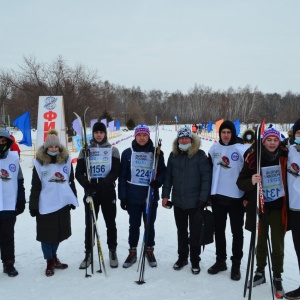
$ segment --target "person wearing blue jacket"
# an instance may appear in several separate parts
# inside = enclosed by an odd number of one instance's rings
[[[155,233],[154,224],[156,219],[156,215],[159,197],[159,188],[163,185],[166,169],[163,152],[161,150],[158,158],[157,175],[155,179],[150,182],[154,156],[155,148],[150,137],[150,131],[148,126],[144,124],[140,124],[135,129],[134,136],[135,138],[132,142],[132,146],[124,150],[121,157],[121,162],[119,179],[118,184],[118,197],[121,201],[121,208],[127,211],[129,216],[129,254],[123,265],[124,269],[130,267],[137,259],[137,248],[140,232],[141,220],[142,216],[145,226],[147,217],[146,212],[146,202],[148,197],[149,185],[153,190],[153,197],[150,212],[149,228],[146,248],[146,255],[148,262],[151,267],[156,267],[157,263],[153,252],[155,243]]]
[[[15,258],[14,229],[16,221],[16,216],[23,213],[25,209],[25,197],[24,180],[21,168],[19,162],[19,154],[15,151],[9,151],[14,142],[8,131],[4,129],[0,129],[0,167],[1,171],[0,178],[0,237],[1,259],[3,263],[3,272],[7,274],[10,277],[14,277],[18,275],[18,271],[14,267]]]

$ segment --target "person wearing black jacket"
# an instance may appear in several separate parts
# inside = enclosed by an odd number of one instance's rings
[[[156,219],[156,215],[159,197],[158,191],[164,180],[165,172],[164,153],[160,151],[157,168],[157,178],[151,181],[151,174],[153,163],[155,149],[150,138],[150,130],[148,126],[144,124],[140,124],[135,129],[135,138],[132,142],[132,147],[125,149],[122,154],[119,180],[118,187],[118,197],[121,201],[121,208],[127,211],[129,216],[129,254],[123,265],[124,269],[130,267],[137,261],[137,248],[140,232],[141,220],[142,216],[145,226],[147,217],[146,212],[146,202],[148,198],[149,184],[153,190],[153,198],[148,218],[150,214],[147,243],[145,244],[146,250],[146,257],[151,267],[156,267],[157,263],[154,255],[155,235],[155,231],[154,224]]]
[[[18,275],[18,271],[14,267],[15,258],[14,229],[16,221],[16,216],[23,213],[25,208],[25,197],[24,180],[21,168],[19,162],[19,157],[17,152],[9,150],[14,142],[6,129],[0,129],[0,158],[1,180],[2,189],[0,195],[0,237],[1,259],[3,263],[3,272],[7,274],[10,277],[14,277]]]
[[[85,207],[85,246],[86,256],[80,265],[80,269],[85,269],[91,264],[91,239],[90,224],[91,220],[90,207],[86,200],[87,196],[92,196],[94,203],[96,217],[97,219],[100,207],[104,218],[107,230],[107,242],[109,250],[110,265],[113,269],[118,267],[117,248],[117,231],[115,219],[116,219],[116,199],[115,182],[119,176],[120,162],[120,157],[118,149],[110,144],[107,139],[107,130],[106,125],[100,122],[96,122],[92,127],[93,137],[89,144],[90,157],[90,170],[86,171],[86,164],[83,151],[80,152],[78,158],[75,173],[76,178],[85,191],[85,195],[83,200]],[[91,172],[91,182],[88,181],[87,172]]]

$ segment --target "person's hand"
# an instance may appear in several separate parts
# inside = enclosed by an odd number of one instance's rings
[[[30,209],[30,214],[32,217],[36,217],[37,216],[39,212],[38,213],[38,209]]]
[[[207,203],[201,200],[199,200],[197,206],[197,207],[199,211],[203,211],[207,204]]]
[[[123,199],[120,201],[120,205],[123,210],[127,210],[127,209],[128,200],[127,199]]]
[[[85,194],[88,196],[92,197],[96,194],[97,190],[97,185],[93,183],[89,182],[91,183],[86,184],[85,187]]]
[[[154,180],[152,180],[149,184],[151,188],[155,189],[159,189],[161,187],[161,183],[156,179]]]
[[[162,201],[162,206],[165,208],[167,208],[167,203],[169,199],[167,198],[163,198]]]
[[[252,179],[252,184],[255,185],[256,183],[260,183],[261,181],[261,175],[259,174],[256,174],[252,175],[251,181]]]
[[[23,213],[25,209],[25,202],[21,201],[23,202],[17,201],[16,208],[16,216]]]

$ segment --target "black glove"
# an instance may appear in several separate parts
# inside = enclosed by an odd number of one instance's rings
[[[127,206],[128,202],[127,199],[122,199],[120,203],[120,205],[123,210],[127,210]]]
[[[91,196],[92,197],[96,194],[97,190],[97,185],[94,183],[89,183],[85,185],[85,193],[87,196]]]
[[[159,189],[161,187],[161,183],[156,179],[154,180],[152,180],[149,184],[151,188],[155,189]]]
[[[25,209],[25,202],[21,201],[17,201],[16,206],[16,216],[23,213]]]
[[[72,204],[70,204],[69,207],[70,211],[71,209],[74,210],[77,208]]]
[[[30,209],[30,214],[32,217],[36,217],[37,216],[39,212],[38,213],[38,209]]]
[[[199,200],[197,206],[197,207],[199,211],[203,211],[207,204],[206,202]]]

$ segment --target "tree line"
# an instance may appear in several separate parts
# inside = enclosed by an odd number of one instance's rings
[[[173,92],[156,90],[142,91],[139,86],[129,88],[101,80],[96,71],[92,71],[81,64],[71,67],[60,55],[53,63],[47,64],[38,62],[34,56],[23,58],[22,64],[15,70],[0,69],[0,121],[7,123],[7,115],[12,120],[29,110],[31,116],[31,123],[34,128],[37,124],[38,104],[39,96],[63,96],[64,102],[66,123],[68,128],[72,127],[72,123],[75,118],[73,112],[81,114],[88,105],[92,109],[88,110],[87,120],[98,118],[105,113],[109,113],[114,120],[120,120],[123,127],[130,118],[136,123],[154,124],[156,115],[163,122],[170,123],[175,122],[176,115],[179,123],[198,123],[228,119],[233,121],[237,119],[246,124],[259,123],[264,118],[270,123],[293,123],[299,118],[300,104],[300,94],[288,91],[283,95],[276,93],[263,93],[256,88],[246,87],[235,89],[230,87],[225,91],[214,91],[212,88],[197,84],[185,94],[178,90]]]

